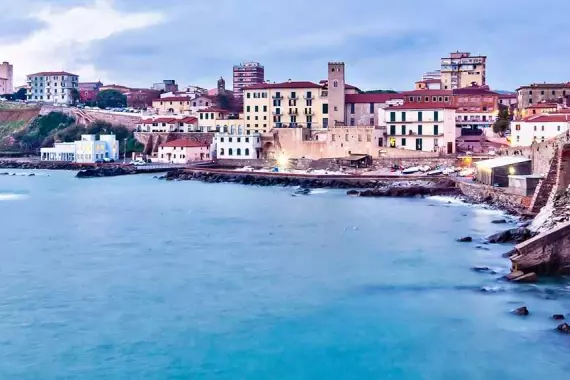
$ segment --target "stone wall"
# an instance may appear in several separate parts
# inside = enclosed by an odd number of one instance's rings
[[[416,166],[424,166],[426,165],[431,167],[444,166],[448,167],[453,166],[457,166],[460,162],[455,158],[414,157],[384,157],[380,158],[374,158],[374,166],[380,168],[389,168],[398,165],[404,167],[404,168]]]
[[[91,121],[98,120],[108,122],[117,125],[123,125],[132,130],[134,130],[142,118],[138,114],[118,113],[112,113],[108,111],[100,110],[102,111],[81,110],[71,107],[59,107],[51,105],[43,105],[40,111],[40,115],[45,115],[51,112],[61,112],[74,117],[80,123],[86,124]]]
[[[217,159],[216,164],[221,167],[234,168],[241,168],[245,166],[248,166],[256,168],[268,167],[272,167],[276,165],[276,161],[271,159]]]
[[[458,181],[458,186],[464,196],[470,201],[476,203],[486,203],[516,214],[525,214],[530,204],[532,197],[525,196],[509,193],[507,188],[497,188],[472,182]]]

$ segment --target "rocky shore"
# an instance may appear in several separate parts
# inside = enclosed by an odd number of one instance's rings
[[[379,184],[375,187],[371,189],[361,190],[349,190],[346,195],[365,197],[404,197],[427,196],[443,195],[452,196],[456,196],[460,195],[460,191],[455,185],[454,181],[447,179],[441,179],[436,181],[414,181],[394,182],[386,184]]]
[[[27,161],[5,160],[0,160],[0,168],[5,169],[12,169],[35,170],[75,170],[88,169],[96,166],[93,164],[84,164],[68,162],[40,161]]]
[[[126,175],[132,174],[136,174],[137,172],[135,167],[109,166],[105,166],[103,167],[99,167],[80,170],[76,175],[77,178],[89,178],[106,177]]]

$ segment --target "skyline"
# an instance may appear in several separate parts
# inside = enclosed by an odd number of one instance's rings
[[[181,85],[194,85],[213,88],[220,76],[226,78],[226,87],[230,89],[233,65],[248,61],[257,61],[265,66],[266,80],[279,82],[291,79],[317,82],[326,77],[327,61],[344,61],[347,66],[347,82],[364,90],[379,89],[410,90],[424,72],[439,69],[440,59],[453,51],[459,50],[488,56],[487,83],[495,90],[510,90],[534,82],[564,82],[569,80],[564,61],[570,53],[559,50],[554,57],[550,46],[564,46],[563,34],[550,32],[561,28],[564,20],[556,16],[570,10],[570,4],[557,0],[546,0],[539,5],[530,1],[517,1],[515,10],[508,1],[498,4],[485,0],[475,4],[464,4],[449,0],[426,2],[419,0],[404,0],[396,4],[381,4],[371,1],[314,0],[310,5],[298,0],[291,0],[287,9],[280,13],[260,0],[244,0],[237,4],[231,0],[213,0],[207,3],[192,1],[182,4],[176,0],[148,1],[142,4],[134,0],[31,0],[23,4],[8,3],[0,19],[5,26],[0,33],[0,60],[13,63],[15,86],[24,84],[26,74],[41,71],[68,71],[80,75],[80,81],[100,81],[138,87],[148,87],[165,79],[175,79]],[[528,27],[540,19],[548,19],[549,28]]]

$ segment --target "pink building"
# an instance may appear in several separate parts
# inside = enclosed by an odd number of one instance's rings
[[[158,162],[164,163],[185,164],[194,161],[210,160],[210,148],[208,144],[203,142],[193,141],[185,139],[178,139],[166,143],[159,146],[158,155]]]
[[[239,98],[243,98],[243,92],[244,88],[255,84],[259,84],[264,83],[265,79],[264,72],[264,67],[260,63],[256,62],[248,62],[233,66],[233,92],[235,97]]]

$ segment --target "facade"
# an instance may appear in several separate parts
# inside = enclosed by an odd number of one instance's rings
[[[515,93],[508,93],[506,94],[499,94],[499,104],[503,106],[506,106],[511,108],[517,104],[517,94]]]
[[[529,116],[522,120],[516,120],[511,122],[511,146],[518,147],[531,146],[534,142],[539,143],[557,136],[563,133],[567,133],[570,129],[570,113],[562,113],[558,114],[541,114]]]
[[[99,81],[97,82],[80,82],[78,85],[78,89],[80,96],[80,101],[84,103],[84,102],[93,101],[95,100],[100,89],[104,84]]]
[[[257,133],[246,135],[239,131],[233,130],[234,131],[216,133],[214,140],[216,158],[221,159],[257,159],[261,158],[262,143],[261,142],[261,135]]]
[[[436,80],[441,82],[441,71],[439,70],[435,70],[433,71],[429,71],[423,74],[422,77],[421,81]]]
[[[532,170],[532,164],[529,158],[518,156],[504,156],[492,159],[479,161],[475,163],[476,169],[476,179],[481,183],[489,186],[502,187],[509,187],[509,176],[514,175],[530,175]]]
[[[519,110],[524,109],[541,102],[558,102],[567,97],[570,96],[570,82],[566,83],[545,83],[539,84],[535,83],[525,86],[520,87],[516,90],[517,94],[517,103]]]
[[[233,68],[233,92],[235,97],[239,98],[243,98],[244,88],[248,87],[252,85],[261,84],[265,82],[264,67],[260,63],[256,62],[247,62],[239,65],[235,65]]]
[[[554,113],[559,109],[559,104],[552,102],[541,102],[536,104],[529,106],[520,110],[518,114],[519,118],[525,118],[534,115],[542,114],[547,113]]]
[[[177,132],[193,132],[198,131],[198,120],[194,117],[187,116],[189,117],[177,118],[164,117],[144,119],[137,126],[137,132],[166,132],[170,133]]]
[[[154,83],[152,87],[153,90],[167,92],[174,92],[178,91],[178,85],[177,85],[175,80],[163,80],[162,82],[158,83]]]
[[[177,96],[160,98],[152,101],[152,106],[157,114],[162,114],[194,115],[200,110],[214,106],[215,106],[215,100],[205,95],[194,98],[186,96]]]
[[[100,135],[99,140],[96,139],[96,135],[82,135],[80,141],[65,143],[55,143],[53,148],[41,148],[41,161],[64,161],[82,163],[94,163],[98,161],[107,159],[118,160],[119,156],[119,143],[116,139],[115,135]]]
[[[215,131],[219,132],[224,131],[224,127],[231,129],[239,130],[241,135],[243,128],[243,119],[230,119],[231,112],[221,109],[213,107],[208,107],[210,108],[203,109],[197,112],[198,118],[198,125],[201,130],[205,132]]]
[[[415,82],[415,90],[441,90],[442,85],[440,79],[426,79],[419,81]]]
[[[71,91],[75,89],[78,90],[79,79],[78,75],[66,72],[42,72],[38,73],[27,75],[27,82],[30,87],[30,90],[27,95],[28,101],[35,102],[44,102],[58,104],[72,104],[73,102]]]
[[[154,100],[159,99],[160,95],[160,91],[149,89],[141,89],[131,88],[125,95],[127,99],[127,106],[132,108],[139,109],[144,109],[151,108]]]
[[[210,160],[210,146],[206,143],[184,139],[177,139],[160,145],[158,151],[157,158],[159,163],[187,164],[188,162]]]
[[[470,86],[474,83],[480,86],[486,85],[486,56],[473,56],[467,52],[458,52],[451,53],[449,57],[441,58],[441,85],[443,90],[452,90]]]
[[[443,154],[452,154],[456,152],[456,138],[455,111],[454,107],[446,103],[429,103],[410,103],[385,109],[380,109],[378,118],[382,122],[381,126],[386,128],[388,139],[388,147],[428,152],[437,152]]]
[[[0,95],[8,94],[12,94],[14,92],[13,79],[13,66],[8,62],[3,62],[0,66]]]
[[[382,108],[388,108],[392,106],[401,105],[404,103],[404,96],[400,94],[349,94],[345,95],[346,120],[345,123],[348,126],[378,126],[378,110]]]
[[[456,122],[457,128],[476,130],[480,130],[484,132],[488,131],[497,118],[499,110],[499,94],[489,90],[484,86],[470,85],[472,86],[453,90],[453,106],[456,107]]]

